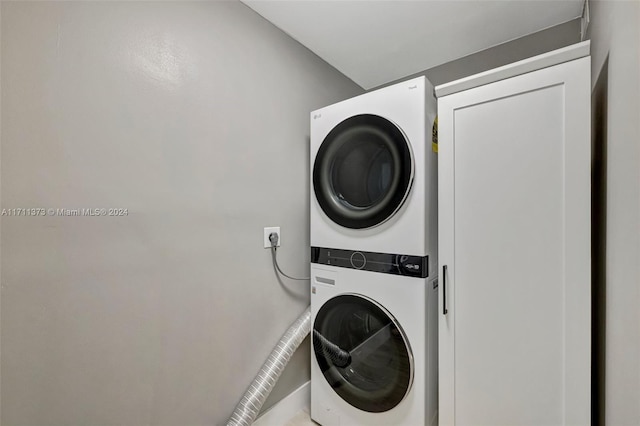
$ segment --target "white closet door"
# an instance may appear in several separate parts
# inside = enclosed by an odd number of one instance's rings
[[[568,62],[446,96],[439,100],[439,257],[440,261],[439,380],[439,416],[441,425],[589,425],[590,418],[590,57],[585,57]]]

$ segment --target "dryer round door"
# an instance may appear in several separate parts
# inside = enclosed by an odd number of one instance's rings
[[[317,313],[313,326],[313,350],[319,367],[328,383],[341,398],[354,407],[369,412],[382,412],[390,410],[399,404],[409,392],[413,383],[414,363],[410,346],[404,332],[393,316],[380,305],[372,300],[363,296],[354,294],[345,294],[333,298],[326,302]]]
[[[413,181],[414,169],[411,148],[404,134],[394,123],[380,116],[368,114],[363,114],[348,118],[333,128],[322,142],[315,159],[313,173],[314,192],[319,205],[327,216],[334,222],[344,227],[356,229],[369,228],[380,224],[392,217],[402,205],[409,193]]]

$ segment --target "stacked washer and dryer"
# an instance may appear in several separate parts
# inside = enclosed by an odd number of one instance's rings
[[[432,86],[426,78],[421,77],[372,92],[311,112],[311,196],[310,217],[312,345],[311,376],[311,418],[322,425],[437,425],[437,159],[428,137],[436,114],[436,102]]]

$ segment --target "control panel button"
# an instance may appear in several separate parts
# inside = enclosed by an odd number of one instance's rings
[[[356,269],[362,269],[365,267],[366,263],[366,258],[363,253],[359,252],[353,252],[350,258],[351,266]]]

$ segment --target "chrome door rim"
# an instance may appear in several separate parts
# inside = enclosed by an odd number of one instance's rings
[[[340,397],[350,405],[361,410],[371,412],[384,412],[392,409],[398,406],[401,402],[405,400],[407,396],[411,391],[413,385],[415,373],[415,363],[412,349],[408,338],[404,330],[398,320],[381,304],[369,297],[358,293],[343,293],[326,300],[319,309],[312,326],[312,332],[317,329],[316,322],[319,314],[328,302],[345,296],[354,297],[365,301],[371,304],[382,312],[398,330],[405,348],[409,367],[409,380],[406,385],[406,389],[403,395],[394,405],[387,409],[379,411],[374,411],[366,410],[356,405],[344,397],[332,386],[319,363],[318,357],[319,357],[314,344],[312,342],[314,357],[316,362],[322,373],[325,380]],[[340,373],[335,373],[342,377],[341,383],[353,387],[357,387],[350,382]],[[334,365],[330,368],[336,368]]]
[[[333,127],[324,139],[316,154],[312,174],[312,181],[316,200],[327,217],[335,223],[344,227],[354,229],[367,229],[374,228],[383,224],[395,216],[405,203],[412,189],[415,175],[415,164],[413,151],[407,136],[397,124],[387,118],[373,114],[362,114],[349,117]],[[400,175],[392,181],[390,189],[378,200],[370,206],[364,207],[354,206],[338,196],[333,183],[332,175],[336,154],[351,142],[348,136],[349,131],[359,126],[364,128],[367,120],[372,120],[375,125],[370,124],[367,131],[377,134],[394,159],[392,164],[399,170],[394,170],[394,175]]]

